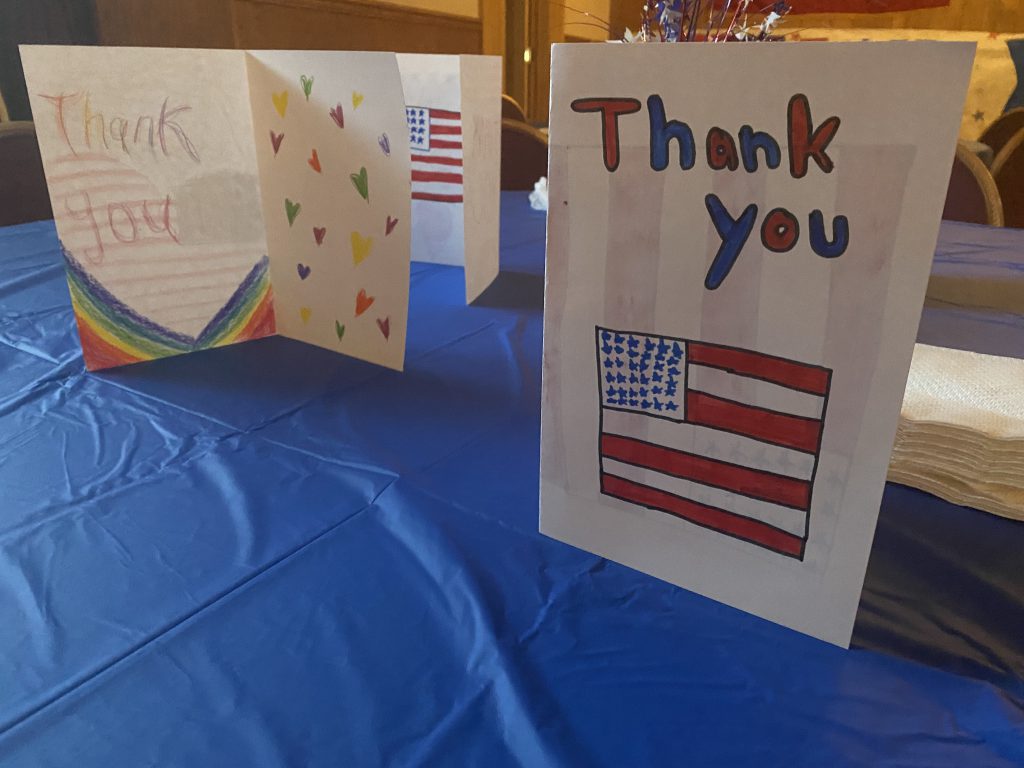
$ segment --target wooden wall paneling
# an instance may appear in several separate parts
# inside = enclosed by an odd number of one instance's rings
[[[529,120],[535,124],[546,125],[549,117],[550,72],[551,68],[551,44],[564,41],[564,8],[560,5],[542,0],[529,0],[528,7],[530,18],[528,33],[528,41],[532,54],[530,64],[527,71],[527,92],[524,106]]]
[[[506,35],[504,69],[504,92],[508,94],[526,109],[527,101],[527,76],[529,65],[524,59],[524,52],[529,44],[528,23],[530,19],[527,0],[504,0],[506,17]]]
[[[493,51],[503,43],[504,0],[479,0],[482,19],[408,8],[369,0],[73,0],[0,0],[5,6],[0,27],[0,87],[13,119],[29,119],[30,115],[17,48],[18,43],[64,43],[212,48],[279,48],[353,50],[383,50],[448,53],[481,53],[484,49],[484,19],[488,25],[488,45]]]
[[[255,48],[349,50],[380,50],[404,52],[447,53],[482,53],[483,47],[481,19],[423,11],[367,0],[232,0],[235,46],[242,48]]]
[[[170,3],[151,0],[94,0],[99,40],[103,45],[212,48],[234,48],[231,9],[231,0],[174,0]]]
[[[31,120],[31,115],[18,48],[18,44],[91,44],[97,41],[94,9],[91,0],[0,0],[0,89],[11,120]]]
[[[610,28],[609,39],[622,39],[626,28],[631,29],[634,33],[639,30],[642,18],[641,4],[632,0],[611,0],[609,18]]]
[[[506,48],[506,0],[479,0],[479,16],[481,24],[482,42],[482,54],[504,56]],[[504,84],[504,71],[503,73],[503,86]]]

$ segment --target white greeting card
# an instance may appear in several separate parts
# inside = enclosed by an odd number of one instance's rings
[[[424,242],[412,208],[417,175],[410,151],[409,116],[398,59],[394,53],[184,50],[177,49],[22,46],[22,56],[57,228],[65,251],[71,294],[87,368],[95,370],[213,347],[278,333],[399,370],[403,365],[408,311],[410,243]],[[423,102],[439,116],[452,104],[462,117],[433,127],[435,149],[442,140],[464,144],[455,155],[467,168],[460,188],[459,215],[450,224],[459,231],[432,249],[433,261],[466,264],[468,299],[475,298],[497,274],[498,176],[500,78],[492,58],[478,57],[471,73],[458,57],[426,57],[423,70],[455,68],[456,76]]]
[[[492,56],[399,54],[398,58],[406,100],[412,168],[412,260],[464,266],[467,302],[475,300],[493,281],[499,270],[498,244],[501,124],[501,58]]]
[[[973,53],[973,44],[922,43],[557,45],[553,54],[547,275],[542,406],[541,531],[731,605],[836,644],[849,644],[936,240]]]

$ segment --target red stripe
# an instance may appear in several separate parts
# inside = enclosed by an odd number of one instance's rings
[[[447,119],[461,119],[461,114],[458,112],[449,111],[431,108],[429,111],[432,118]]]
[[[273,291],[269,288],[247,323],[234,341],[238,342],[252,340],[274,335],[276,331],[276,317],[275,313]]]
[[[136,363],[144,359],[134,355],[109,343],[94,331],[88,319],[75,312],[84,362],[87,370],[94,371]]]
[[[431,125],[430,131],[431,135],[461,135],[461,126]]]
[[[785,414],[717,397],[696,391],[688,391],[686,397],[686,422],[697,425],[720,429],[777,445],[816,454],[822,426],[821,420]]]
[[[431,149],[462,149],[462,141],[440,140],[431,140]]]
[[[462,183],[463,179],[462,174],[456,173],[434,172],[428,171],[412,170],[412,181],[417,182],[431,182]]]
[[[627,480],[607,473],[601,473],[601,492],[629,502],[671,514],[699,525],[755,543],[781,553],[798,557],[802,556],[804,543],[801,538],[764,523]]]
[[[419,192],[413,192],[412,199],[417,200],[422,200],[439,202],[458,203],[464,202],[462,194],[451,194],[453,195]]]
[[[135,176],[145,181],[145,177],[137,171],[130,169],[108,168],[80,171],[51,176],[48,182],[52,185],[63,182],[91,178],[95,179],[107,176],[123,176],[128,175]]]
[[[602,434],[601,439],[601,453],[605,457],[648,468],[676,477],[719,488],[749,497],[806,511],[810,504],[810,483],[794,478],[741,466],[612,434]]]
[[[462,166],[463,162],[462,158],[436,156],[422,155],[411,155],[411,162],[421,162],[441,165]]]
[[[827,394],[829,387],[829,370],[754,352],[710,345],[698,342],[688,342],[687,347],[688,358],[690,363],[700,364],[738,374],[761,379],[790,388],[818,395]]]

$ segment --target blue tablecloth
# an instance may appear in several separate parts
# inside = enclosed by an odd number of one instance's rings
[[[477,306],[464,307],[462,273],[449,267],[414,265],[407,370],[398,374],[284,339],[272,339],[96,374],[84,373],[52,222],[0,229],[0,766],[17,766],[589,766],[1024,766],[1024,526],[895,487],[887,488],[852,651],[831,647],[538,535],[537,516],[543,217],[528,210],[524,195],[505,194],[502,213],[503,275]]]

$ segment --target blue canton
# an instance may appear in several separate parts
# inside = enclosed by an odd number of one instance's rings
[[[685,350],[684,344],[675,340],[641,334],[623,333],[601,329],[598,343],[601,369],[602,405],[670,418],[683,419],[685,392],[683,378]]]
[[[429,150],[430,145],[429,112],[428,108],[418,107],[406,107],[406,115],[410,138],[410,144],[413,149],[425,149]]]

